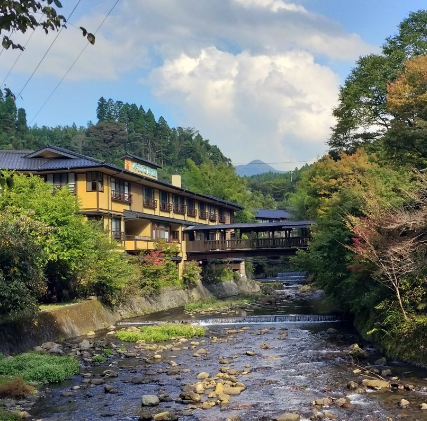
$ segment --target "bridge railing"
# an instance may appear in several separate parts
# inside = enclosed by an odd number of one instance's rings
[[[202,252],[228,250],[243,250],[266,249],[284,249],[303,248],[308,246],[309,237],[290,237],[288,238],[273,238],[251,239],[214,240],[205,240],[187,241],[187,252]]]

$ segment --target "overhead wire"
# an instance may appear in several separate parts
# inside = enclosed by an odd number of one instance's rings
[[[86,43],[84,47],[73,62],[67,71],[55,87],[47,98],[34,116],[30,122],[30,125],[36,118],[43,109],[53,95],[72,69],[82,55],[90,43]],[[114,4],[109,11],[94,33],[94,35],[96,35],[103,25],[112,12],[119,2],[121,0],[116,0]]]
[[[14,68],[24,51],[26,47],[30,41],[35,32],[35,29],[37,28],[34,28],[26,42],[23,47],[24,49],[24,50],[21,50],[18,56],[11,67],[1,84],[0,87],[1,87],[4,85],[10,74],[13,70]],[[43,16],[44,15],[42,15],[39,20],[38,23],[39,24]],[[0,54],[1,56],[1,51]]]
[[[61,33],[64,27],[61,27],[54,39],[48,48],[30,76],[25,83],[18,95],[20,97],[25,88],[28,84],[40,66],[56,41]],[[78,0],[76,4],[71,12],[67,18],[66,21],[68,21],[74,13],[81,1],[82,0]]]

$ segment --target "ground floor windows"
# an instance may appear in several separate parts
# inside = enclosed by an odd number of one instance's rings
[[[119,218],[113,217],[111,220],[111,229],[112,237],[118,240],[121,240],[122,238],[121,222],[121,218]]]
[[[153,225],[153,240],[164,240],[169,243],[170,238],[170,234],[171,230],[169,225],[165,224],[156,223],[154,224]]]

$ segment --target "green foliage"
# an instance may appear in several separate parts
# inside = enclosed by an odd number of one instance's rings
[[[414,56],[427,54],[427,11],[422,10],[412,13],[400,23],[398,33],[391,37],[387,38],[382,50],[382,54],[361,57],[341,88],[339,98],[339,104],[333,112],[338,122],[333,129],[331,138],[329,142],[332,151],[337,152],[342,151],[353,152],[363,144],[371,149],[371,144],[380,142],[384,133],[388,131],[391,125],[391,117],[386,102],[387,84],[394,81],[402,69],[407,59]],[[373,147],[377,150],[382,148],[381,143]],[[407,139],[402,139],[401,143],[406,143]],[[388,145],[383,145],[387,151]],[[398,157],[395,161],[400,164]]]
[[[368,201],[373,200],[380,207],[396,206],[403,203],[402,192],[411,190],[410,173],[400,172],[379,164],[373,155],[369,157],[363,150],[351,155],[341,154],[339,161],[334,161],[328,156],[303,173],[296,192],[290,199],[301,218],[316,218],[316,224],[312,230],[312,240],[307,251],[299,251],[292,261],[295,268],[315,274],[317,284],[326,290],[329,295],[336,297],[343,306],[355,313],[361,313],[372,308],[389,295],[389,291],[380,284],[372,281],[366,272],[349,270],[354,263],[354,254],[346,247],[351,245],[353,234],[345,222],[348,215],[363,216]]]
[[[103,364],[107,362],[107,358],[105,356],[101,355],[94,355],[92,359],[92,362],[96,364]]]
[[[44,383],[57,383],[79,372],[79,363],[74,357],[62,356],[55,356],[30,352],[7,358],[0,358],[0,375],[13,376],[19,376],[28,381],[34,381]]]
[[[22,237],[13,238],[8,244],[19,242],[20,246],[14,249],[22,256],[21,262],[26,268],[8,269],[6,261],[13,262],[9,257],[5,260],[6,268],[3,272],[3,279],[7,282],[6,276],[10,277],[12,272],[16,275],[20,274],[24,283],[27,275],[35,279],[34,271],[39,270],[37,280],[47,278],[47,292],[44,299],[59,301],[72,299],[77,295],[83,296],[93,294],[101,296],[106,303],[115,304],[120,298],[124,288],[138,277],[137,269],[117,246],[96,224],[87,222],[83,216],[79,214],[79,206],[76,198],[67,188],[57,189],[36,176],[27,176],[20,174],[13,174],[13,187],[2,190],[0,196],[0,222],[4,219],[3,226],[9,230],[9,237],[14,235],[15,229]],[[0,245],[0,254],[11,250]],[[10,283],[10,288],[14,288],[15,283]],[[33,297],[40,298],[40,293]],[[20,299],[26,298],[24,293]],[[15,305],[12,299],[10,305]],[[18,216],[12,218],[10,214]],[[5,231],[4,238],[8,238]],[[33,250],[30,254],[29,247]],[[2,291],[6,293],[7,288]],[[17,309],[22,308],[21,304]]]
[[[18,413],[8,411],[0,407],[0,421],[21,421],[21,418]]]
[[[200,280],[201,272],[202,270],[197,261],[186,261],[185,264],[183,271],[182,278],[184,285],[188,287],[193,286]]]
[[[200,326],[175,323],[168,323],[162,325],[141,327],[140,332],[134,331],[120,331],[116,333],[116,337],[121,340],[127,342],[135,342],[141,340],[147,342],[161,342],[180,337],[188,338],[204,336],[206,328]]]
[[[163,288],[173,286],[181,286],[178,270],[176,263],[164,255],[162,249],[158,249],[150,251],[146,254],[138,256],[138,259],[140,274],[138,282],[139,287],[143,292],[148,294],[157,292]]]
[[[230,266],[219,261],[211,260],[207,264],[203,269],[203,278],[205,282],[212,283],[230,281],[234,280],[234,273]]]
[[[46,291],[46,281],[43,269],[45,254],[41,244],[46,238],[47,229],[44,225],[24,215],[19,216],[7,209],[0,212],[0,316],[11,318],[18,316],[32,315],[37,309],[38,300]]]
[[[109,356],[113,355],[114,352],[111,349],[107,348],[105,349],[103,349],[103,354],[107,356]]]

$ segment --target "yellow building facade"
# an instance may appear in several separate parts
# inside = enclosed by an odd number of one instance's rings
[[[159,166],[144,159],[129,154],[124,156],[124,169],[56,146],[49,146],[36,151],[0,151],[0,169],[14,170],[19,172],[38,175],[59,188],[67,187],[76,194],[80,203],[81,212],[89,219],[102,221],[105,230],[114,238],[130,253],[136,253],[154,249],[155,243],[161,240],[178,245],[180,251],[177,260],[186,260],[186,244],[188,239],[184,233],[184,228],[195,225],[208,225],[229,224],[234,222],[234,212],[243,209],[242,206],[217,198],[192,192],[182,188],[180,175],[173,175],[171,184],[157,180],[157,171]],[[218,231],[212,231],[209,240],[217,239]]]

